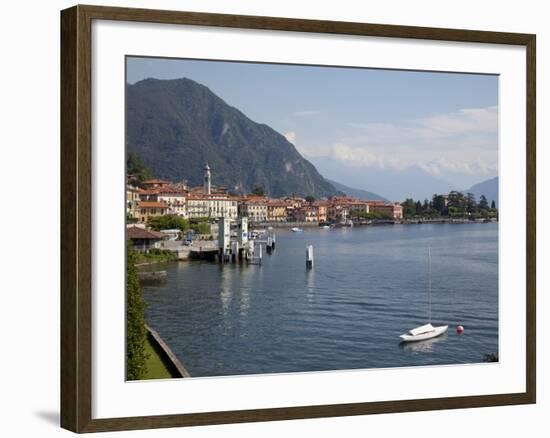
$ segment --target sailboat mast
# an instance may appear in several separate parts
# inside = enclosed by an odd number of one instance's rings
[[[429,261],[429,275],[428,282],[429,302],[429,323],[431,323],[432,309],[431,310],[432,305],[431,300],[431,290],[432,286],[431,273],[431,247],[428,247]]]

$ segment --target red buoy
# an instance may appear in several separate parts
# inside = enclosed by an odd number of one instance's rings
[[[464,331],[464,327],[462,325],[458,325],[460,326],[457,326],[456,331],[457,333],[462,334]]]

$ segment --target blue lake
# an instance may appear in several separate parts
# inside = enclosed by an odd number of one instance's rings
[[[168,278],[165,285],[143,287],[143,295],[148,304],[146,315],[147,323],[156,329],[193,376],[209,376],[276,373],[482,362],[485,354],[498,353],[498,223],[440,224],[373,226],[331,229],[310,228],[301,233],[276,229],[277,245],[272,255],[264,254],[264,265],[228,264],[222,265],[206,262],[176,262],[153,268],[167,270]],[[449,325],[448,334],[430,341],[399,345],[399,335],[428,321],[428,246],[432,255],[432,325]],[[307,272],[305,264],[305,247],[310,244],[314,245],[315,267]],[[466,328],[462,335],[456,334],[455,329],[459,323]]]

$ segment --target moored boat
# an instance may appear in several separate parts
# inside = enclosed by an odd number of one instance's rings
[[[445,333],[448,329],[448,325],[435,327],[430,324],[431,323],[409,330],[407,333],[400,335],[401,342],[409,342],[420,341],[430,339],[441,335]]]
[[[421,341],[437,337],[445,333],[448,329],[448,325],[435,327],[431,324],[432,308],[431,292],[432,287],[431,274],[431,248],[428,246],[428,293],[429,301],[428,305],[429,311],[429,322],[426,324],[410,330],[407,333],[400,335],[401,342],[410,342]]]

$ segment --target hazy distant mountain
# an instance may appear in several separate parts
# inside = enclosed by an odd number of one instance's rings
[[[434,177],[418,166],[414,166],[404,169],[399,169],[372,167],[363,167],[348,165],[342,168],[342,163],[329,158],[311,158],[316,167],[324,176],[332,181],[336,180],[348,186],[369,190],[389,200],[402,202],[407,198],[413,198],[417,200],[431,199],[434,193],[447,193],[453,189],[451,184],[443,180]]]
[[[345,185],[332,180],[328,180],[336,189],[344,193],[349,196],[364,200],[380,200],[387,201],[389,200],[375,193],[361,189],[352,188]]]
[[[202,185],[204,164],[208,162],[212,170],[213,185],[224,186],[233,191],[243,193],[261,186],[271,197],[293,194],[318,197],[334,195],[338,192],[328,181],[324,179],[310,162],[303,158],[293,145],[283,136],[265,124],[255,123],[237,109],[228,105],[205,86],[188,79],[167,80],[147,79],[127,86],[127,150],[136,154],[157,178],[163,178],[177,181],[186,180],[192,185]]]
[[[469,192],[474,194],[478,200],[481,195],[485,196],[490,204],[494,200],[498,207],[499,201],[499,180],[498,176],[493,178],[486,180],[474,185],[468,189],[463,191],[464,194]]]

